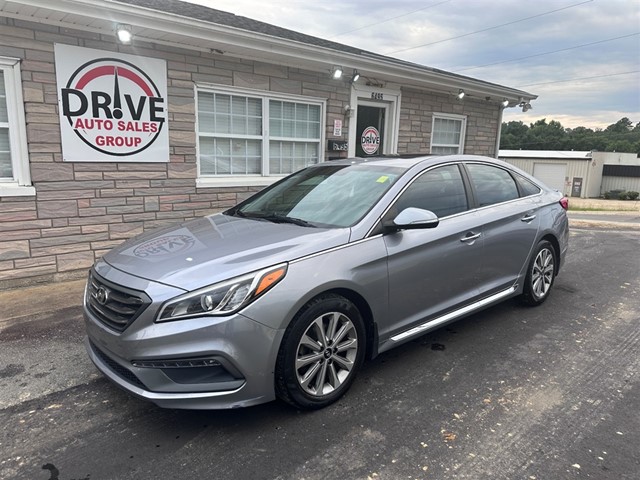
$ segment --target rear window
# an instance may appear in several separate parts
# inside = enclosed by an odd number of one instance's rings
[[[470,180],[474,188],[478,205],[482,207],[507,201],[519,198],[519,192],[515,181],[512,177],[509,172],[501,168],[482,164],[467,164],[466,167],[469,173]]]
[[[539,187],[524,177],[515,173],[514,176],[519,187],[520,188],[521,196],[524,197],[538,194],[541,191]]]

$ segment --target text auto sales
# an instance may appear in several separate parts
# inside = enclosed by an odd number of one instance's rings
[[[72,123],[73,129],[110,131],[117,132],[156,133],[165,119],[161,116],[164,112],[164,99],[160,97],[150,97],[142,96],[135,102],[131,95],[125,94],[124,99],[127,110],[133,120],[118,120],[124,117],[122,108],[118,105],[112,106],[112,98],[107,92],[91,91],[91,118],[82,118],[89,109],[89,100],[83,92],[76,89],[62,88],[62,96],[63,114],[69,119],[76,117]],[[99,135],[95,137],[95,142],[98,146],[133,147],[139,146],[143,140],[140,136]],[[148,100],[149,121],[140,121]],[[75,109],[71,105],[71,97],[77,99],[74,103]],[[104,118],[99,118],[102,111]]]

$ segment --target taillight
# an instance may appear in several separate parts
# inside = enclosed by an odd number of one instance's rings
[[[569,206],[569,200],[567,197],[563,197],[559,202],[562,207],[564,210],[568,210]]]

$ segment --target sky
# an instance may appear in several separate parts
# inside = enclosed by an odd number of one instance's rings
[[[530,124],[540,119],[557,120],[565,127],[603,128],[627,116],[634,124],[640,122],[640,0],[344,0],[340,1],[282,0],[189,0],[214,8],[322,38],[420,64],[523,90],[540,97],[531,103],[533,108],[524,114],[518,107],[505,109],[503,121],[520,121]]]

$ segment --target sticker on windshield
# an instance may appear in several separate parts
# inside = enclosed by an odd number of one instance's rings
[[[390,177],[382,175],[384,176],[380,176],[377,180],[377,183],[384,183],[388,181]]]

